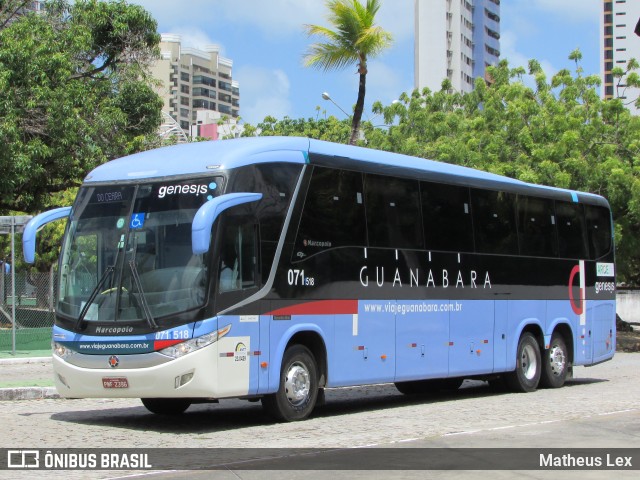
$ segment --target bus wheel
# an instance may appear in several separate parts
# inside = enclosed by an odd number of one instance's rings
[[[163,415],[178,415],[183,413],[192,403],[190,399],[178,398],[142,398],[141,400],[144,406],[152,413]]]
[[[524,332],[520,338],[517,349],[516,366],[515,370],[505,375],[505,380],[507,384],[513,391],[520,392],[530,392],[535,391],[539,383],[541,375],[541,356],[538,343],[533,335],[528,332]]]
[[[549,349],[545,349],[543,357],[540,385],[547,388],[558,388],[563,386],[565,382],[569,368],[568,359],[567,348],[562,336],[558,334],[553,334],[551,340]]]
[[[279,388],[277,393],[266,395],[262,398],[262,404],[267,413],[279,421],[295,421],[307,418],[315,406],[318,395],[318,378],[316,365],[312,353],[305,347],[301,345],[294,345],[286,350],[283,358]]]

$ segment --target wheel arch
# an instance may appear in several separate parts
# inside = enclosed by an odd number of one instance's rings
[[[509,348],[509,352],[507,360],[507,367],[506,371],[510,371],[516,369],[516,361],[518,345],[521,337],[525,333],[531,333],[537,341],[541,354],[544,350],[544,335],[542,326],[537,319],[527,319],[529,320],[524,320],[517,330],[517,335],[514,335],[513,340]]]
[[[304,346],[310,350],[314,357],[318,371],[318,381],[320,388],[327,384],[328,369],[326,344],[324,332],[316,325],[310,324],[301,324],[293,327],[286,332],[280,339],[272,358],[269,377],[269,392],[274,392],[278,390],[283,357],[286,350],[293,345],[299,344]]]
[[[574,361],[574,349],[575,349],[573,332],[570,325],[564,322],[560,322],[554,326],[551,336],[549,338],[549,343],[551,338],[554,334],[558,334],[562,336],[568,351],[569,360],[572,365]]]

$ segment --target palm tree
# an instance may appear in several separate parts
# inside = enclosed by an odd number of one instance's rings
[[[375,16],[380,7],[380,0],[367,0],[365,6],[358,0],[327,0],[326,4],[329,10],[328,20],[334,29],[315,25],[305,25],[306,31],[309,36],[316,35],[323,38],[326,42],[312,44],[305,56],[305,66],[311,66],[319,68],[325,71],[344,68],[351,64],[356,63],[359,76],[359,83],[358,96],[353,115],[351,137],[349,143],[354,145],[358,137],[360,123],[363,111],[366,87],[367,63],[368,58],[374,57],[390,45],[392,40],[391,34],[378,26],[374,25]]]

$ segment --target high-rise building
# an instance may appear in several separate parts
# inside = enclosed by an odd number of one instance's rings
[[[153,76],[162,83],[158,91],[164,101],[164,111],[173,117],[187,135],[192,135],[195,127],[215,118],[217,122],[221,115],[234,119],[238,118],[240,97],[238,82],[232,79],[233,61],[220,55],[219,47],[215,45],[206,46],[202,50],[182,47],[180,35],[162,34],[160,43],[161,57],[151,69]],[[212,113],[203,115],[206,111]]]
[[[640,61],[640,37],[634,34],[634,30],[640,18],[640,0],[603,0],[603,14],[601,18],[601,40],[600,57],[602,76],[602,83],[601,92],[603,99],[620,98],[634,115],[640,113],[639,109],[634,106],[635,101],[640,95],[640,89],[627,87],[624,78],[620,81],[612,75],[613,68],[619,67],[626,71],[628,62],[632,57]]]
[[[0,11],[2,12],[2,23],[6,22],[4,26],[8,25],[24,14],[32,12],[39,14],[44,11],[44,0],[23,0],[20,2],[6,3],[0,7]]]
[[[474,79],[478,77],[486,78],[486,66],[498,64],[500,53],[500,0],[415,0],[415,88],[422,89],[427,87],[433,91],[440,90],[443,79],[450,79],[454,90],[461,92],[472,92]]]

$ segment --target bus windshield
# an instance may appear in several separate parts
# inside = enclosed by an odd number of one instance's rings
[[[155,328],[157,319],[203,306],[206,300],[207,284],[207,255],[193,255],[191,243],[191,228],[194,215],[203,203],[222,193],[222,176],[196,179],[167,181],[144,184],[112,186],[85,186],[80,190],[73,210],[61,256],[61,270],[57,313],[79,325],[85,322],[146,322]]]

